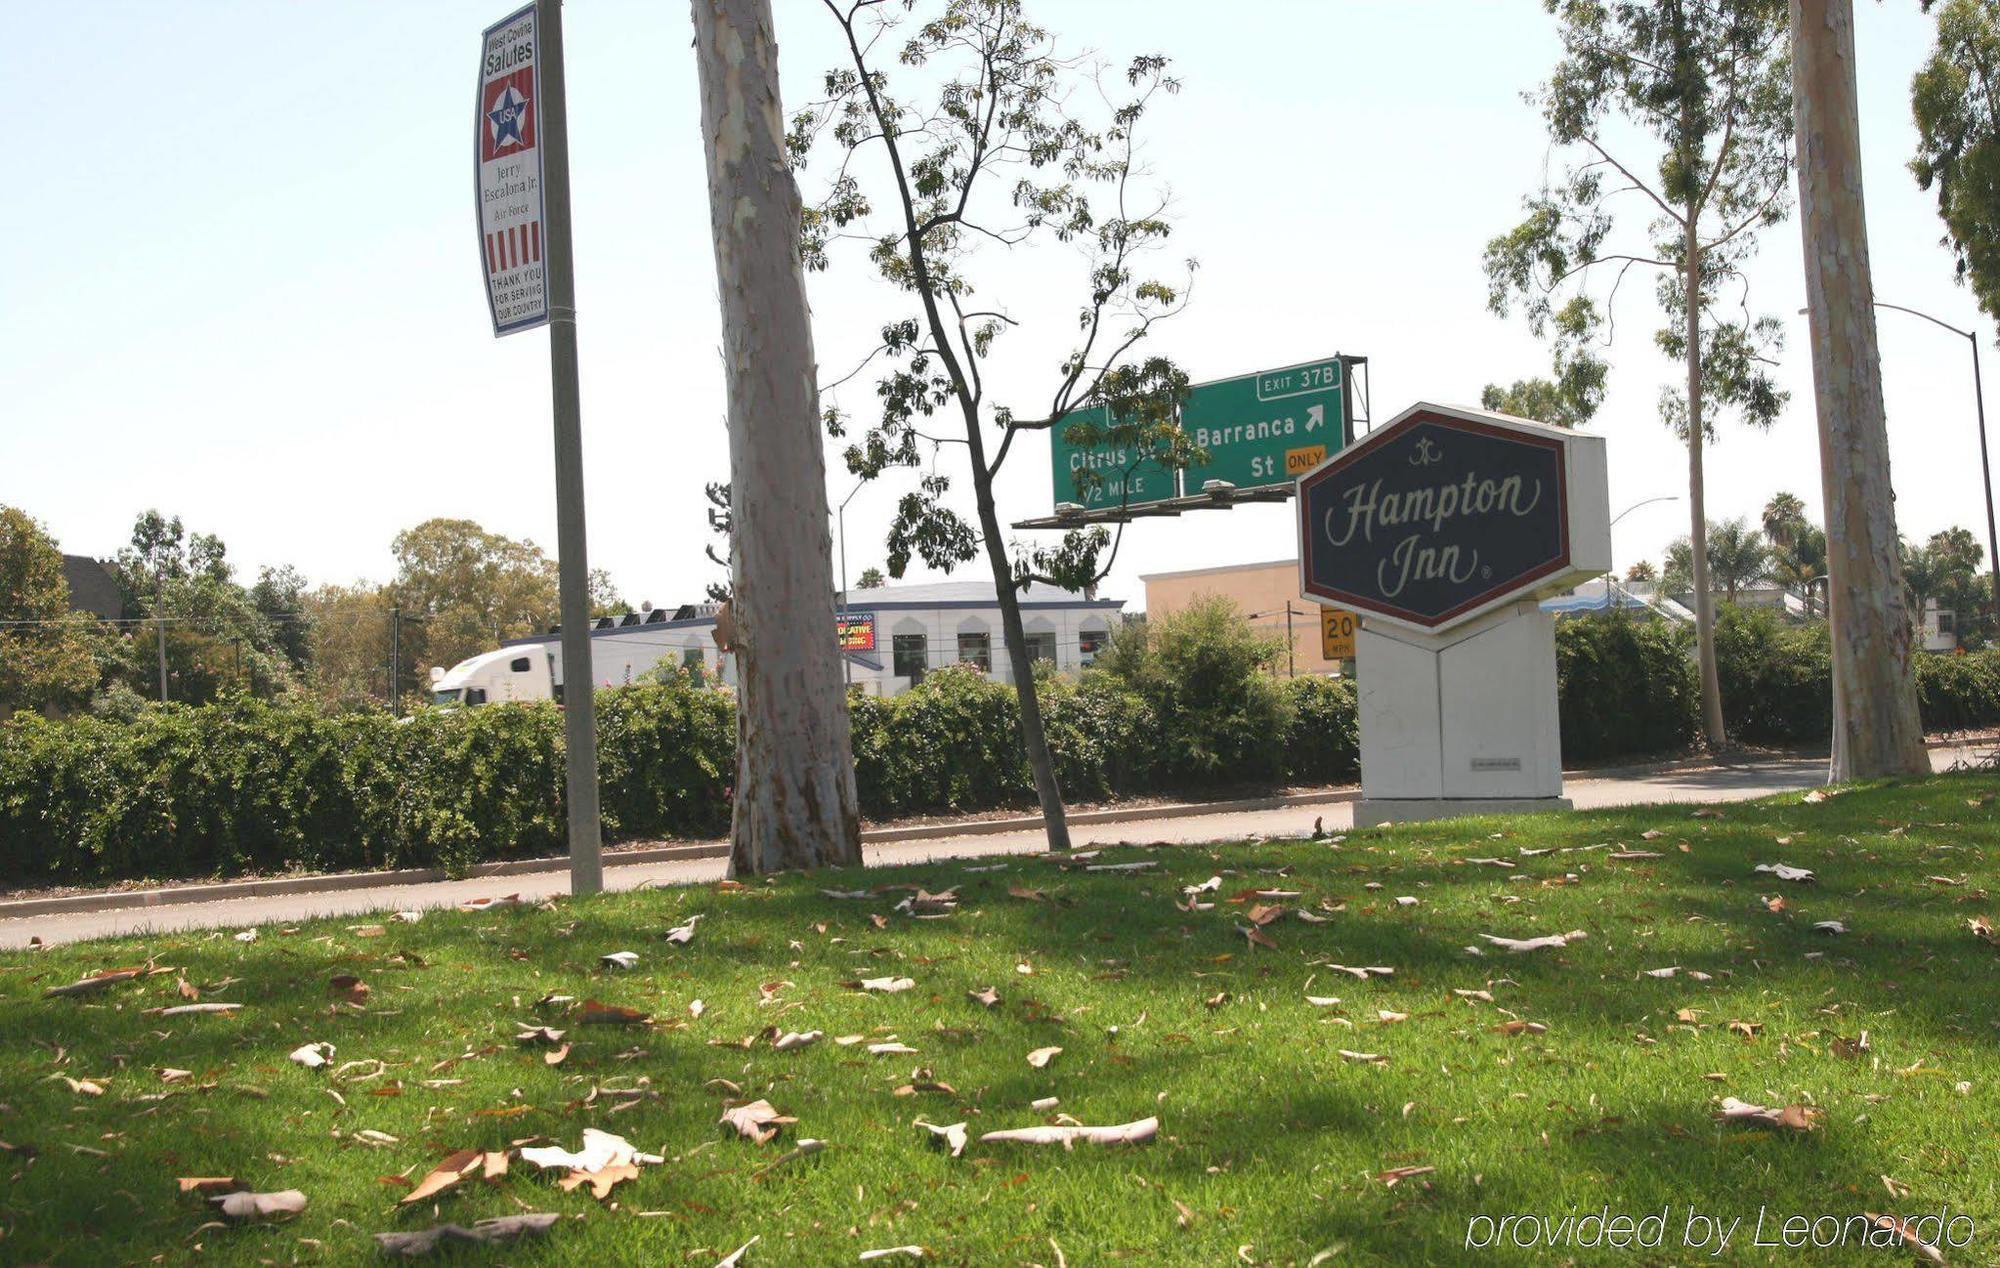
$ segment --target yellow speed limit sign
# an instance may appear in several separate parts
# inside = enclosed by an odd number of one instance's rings
[[[1347,610],[1323,606],[1321,613],[1322,655],[1325,660],[1345,660],[1355,658],[1355,636],[1358,622],[1355,614]]]

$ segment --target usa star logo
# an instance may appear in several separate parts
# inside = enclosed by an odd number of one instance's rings
[[[535,133],[532,94],[532,69],[526,69],[487,84],[484,105],[484,133],[483,158],[490,160],[534,147]]]

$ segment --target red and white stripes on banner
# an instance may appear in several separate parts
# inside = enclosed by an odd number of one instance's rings
[[[485,244],[490,275],[507,270],[542,261],[539,220],[485,234]]]

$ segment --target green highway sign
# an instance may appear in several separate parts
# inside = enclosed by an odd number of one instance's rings
[[[1050,431],[1054,500],[1056,504],[1073,503],[1092,510],[1162,501],[1179,495],[1176,472],[1139,453],[1134,445],[1101,438],[1109,426],[1108,410],[1101,406],[1074,411]],[[1090,445],[1073,444],[1066,433],[1076,422],[1097,426],[1101,439]],[[1076,476],[1087,471],[1101,477],[1094,487],[1080,488]]]
[[[1209,451],[1209,462],[1190,465],[1183,475],[1188,494],[1199,493],[1208,480],[1228,481],[1241,490],[1289,484],[1347,445],[1348,436],[1344,405],[1343,364],[1338,356],[1192,387],[1182,409],[1182,426],[1192,444]]]

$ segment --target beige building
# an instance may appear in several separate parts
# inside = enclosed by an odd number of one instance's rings
[[[1296,558],[1144,575],[1147,617],[1160,617],[1185,607],[1202,596],[1215,595],[1230,599],[1250,618],[1251,625],[1284,639],[1289,619],[1292,648],[1290,663],[1280,662],[1279,673],[1293,672],[1299,675],[1337,673],[1340,665],[1321,657],[1320,604],[1301,596]]]

